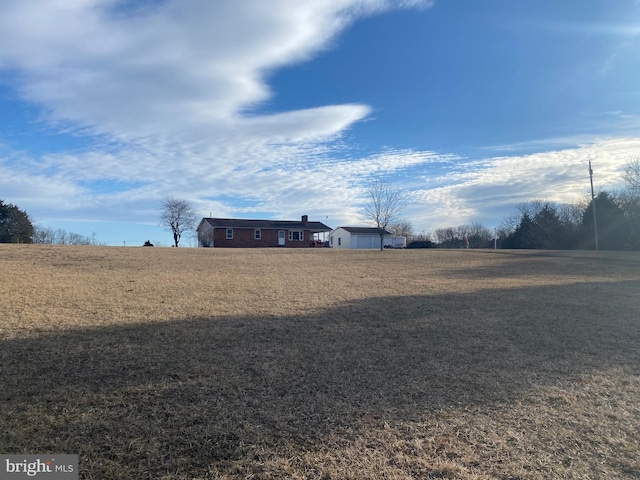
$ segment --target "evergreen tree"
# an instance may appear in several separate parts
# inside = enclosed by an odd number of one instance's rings
[[[575,223],[570,213],[574,210],[574,206],[563,205],[559,207],[555,204],[539,200],[523,203],[518,206],[520,213],[505,220],[504,228],[500,236],[500,245],[504,248],[551,249],[560,249],[575,248],[575,232],[580,225]],[[581,222],[581,213],[578,217]]]
[[[598,194],[592,201],[584,212],[582,225],[583,229],[583,246],[586,248],[595,248],[595,243],[593,209],[595,204],[599,248],[603,250],[620,250],[629,248],[631,242],[629,225],[624,211],[614,197],[610,196],[607,192],[603,191]]]
[[[533,230],[533,238],[534,248],[547,249],[557,249],[566,248],[564,244],[564,229],[555,207],[549,203],[545,203],[541,210],[535,216],[533,220],[534,225]]]
[[[629,248],[635,250],[640,250],[640,158],[636,157],[633,161],[628,162],[623,175],[627,188],[622,194],[619,199],[620,204],[624,211],[629,229]]]
[[[27,213],[21,210],[16,206],[12,204],[5,204],[3,200],[0,200],[0,243],[32,243],[34,230],[33,226]]]
[[[629,230],[629,243],[628,248],[634,250],[640,250],[640,198],[636,197],[630,197],[624,204],[624,210]]]
[[[536,240],[535,223],[528,213],[524,213],[521,218],[519,225],[516,227],[514,232],[505,240],[505,248],[522,249],[531,249],[536,248]]]

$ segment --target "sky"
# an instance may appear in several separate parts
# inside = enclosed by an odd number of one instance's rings
[[[159,225],[161,200],[171,197],[189,200],[201,216],[293,220],[306,215],[331,227],[368,224],[363,212],[368,187],[377,179],[400,189],[408,202],[403,216],[418,234],[478,221],[492,230],[514,213],[518,203],[539,199],[555,202],[584,202],[590,193],[588,163],[592,161],[596,191],[622,188],[621,172],[626,163],[640,156],[640,0],[482,0],[38,0],[3,0],[0,16],[0,198],[25,210],[36,225],[92,236],[109,245],[141,245],[148,240],[168,247],[173,236]]]

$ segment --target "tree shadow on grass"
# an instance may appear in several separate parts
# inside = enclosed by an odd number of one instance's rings
[[[460,250],[460,256],[467,256],[470,260],[468,267],[462,262],[438,274],[446,278],[458,278],[483,280],[499,278],[517,278],[523,275],[531,275],[543,277],[553,277],[566,276],[581,277],[586,279],[607,276],[619,277],[621,271],[627,272],[631,269],[640,267],[640,256],[636,252],[608,251],[560,250],[531,250],[527,251],[519,250],[498,249],[496,250]],[[489,255],[500,258],[501,262],[495,262],[479,265],[473,262],[479,257],[486,259]]]
[[[622,367],[640,375],[640,301],[626,293],[638,287],[637,281],[498,290],[468,294],[376,298],[348,303],[300,316],[212,318],[61,331],[34,338],[3,340],[0,351],[3,416],[0,422],[0,451],[7,453],[34,452],[80,453],[83,478],[188,478],[205,477],[211,464],[222,465],[248,458],[256,459],[285,448],[313,449],[333,434],[347,440],[356,437],[365,422],[416,421],[427,411],[500,405],[522,399],[535,386],[566,382],[599,369]]]

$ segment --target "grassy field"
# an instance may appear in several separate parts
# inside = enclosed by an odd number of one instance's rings
[[[461,479],[640,478],[640,254],[607,252],[445,251],[238,250],[0,245],[0,453],[79,453],[81,479]]]

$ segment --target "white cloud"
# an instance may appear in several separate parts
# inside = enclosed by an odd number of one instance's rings
[[[172,0],[145,3],[135,12],[117,0],[5,0],[0,18],[0,71],[12,72],[6,79],[23,100],[42,108],[45,125],[86,136],[96,135],[92,148],[39,155],[0,151],[0,190],[9,201],[19,204],[37,218],[145,222],[156,223],[158,199],[171,194],[193,200],[202,213],[223,216],[267,214],[279,218],[296,218],[303,213],[320,220],[330,216],[330,225],[363,223],[359,209],[368,180],[375,178],[392,179],[399,173],[412,201],[407,216],[420,231],[477,220],[492,220],[496,213],[535,196],[563,202],[578,199],[587,190],[586,159],[593,159],[597,185],[615,185],[621,164],[640,147],[639,138],[600,140],[583,137],[585,146],[560,150],[558,145],[575,144],[576,139],[563,139],[548,153],[502,156],[476,161],[441,152],[387,149],[379,153],[358,155],[357,150],[346,150],[340,140],[353,125],[369,116],[372,108],[364,104],[319,105],[309,109],[262,114],[259,107],[272,96],[266,79],[274,69],[308,59],[331,46],[337,35],[358,18],[392,8],[429,7],[432,1],[352,0],[248,0],[244,1]],[[502,153],[533,146],[529,145],[503,146]]]
[[[369,177],[393,180],[398,173],[407,172],[398,182],[410,197],[410,203],[406,215],[418,231],[432,231],[437,228],[479,221],[490,227],[499,225],[504,218],[512,213],[519,202],[536,199],[560,202],[584,201],[589,189],[587,161],[593,161],[595,188],[614,189],[621,185],[621,168],[640,150],[640,138],[621,138],[601,141],[579,147],[520,156],[504,156],[473,160],[431,152],[389,150],[379,154],[341,161],[330,148],[307,145],[256,146],[249,144],[233,148],[212,147],[187,157],[193,161],[170,164],[187,153],[176,149],[164,167],[149,151],[142,162],[138,162],[139,152],[122,152],[116,156],[92,152],[90,161],[79,155],[51,155],[46,158],[49,172],[64,172],[46,176],[36,173],[40,163],[21,158],[21,169],[1,164],[0,190],[13,193],[12,201],[25,206],[39,218],[56,214],[60,218],[123,220],[154,223],[157,215],[157,199],[168,194],[193,199],[204,216],[212,212],[217,216],[255,216],[262,213],[277,218],[296,218],[303,213],[322,221],[327,215],[331,226],[366,223],[360,211]],[[121,190],[100,194],[94,183],[114,167],[121,168]],[[84,166],[87,161],[104,167],[104,171],[94,174]],[[146,180],[133,185],[125,183],[127,176],[135,184],[136,178]],[[218,160],[214,165],[202,160],[209,156]],[[128,170],[121,165],[130,162]]]
[[[0,18],[0,71],[11,73],[6,82],[23,100],[39,107],[47,128],[83,136],[96,135],[94,148],[35,156],[24,153],[18,161],[13,153],[0,156],[3,171],[2,190],[43,216],[69,215],[74,210],[79,218],[111,217],[137,219],[150,211],[160,197],[171,194],[188,196],[203,207],[226,208],[222,202],[202,200],[222,195],[253,199],[267,211],[286,211],[285,206],[325,191],[328,176],[346,173],[327,154],[350,126],[370,115],[370,106],[358,104],[324,105],[302,110],[260,115],[256,109],[272,95],[265,79],[277,68],[306,60],[331,46],[337,35],[358,18],[393,8],[428,7],[431,0],[396,1],[386,0],[248,0],[244,1],[174,0],[140,3],[133,11],[128,3],[116,0],[5,0]],[[375,161],[352,164],[348,169],[375,170]],[[313,181],[314,173],[302,174],[314,160],[316,177],[322,169],[324,182]],[[346,189],[350,175],[339,182]]]
[[[640,148],[640,138],[620,138],[594,142],[590,144],[578,147],[526,155],[489,158],[477,161],[465,161],[457,172],[432,180],[438,187],[427,189],[414,189],[413,194],[416,204],[421,205],[421,212],[414,208],[415,216],[423,224],[428,223],[428,230],[476,221],[482,221],[491,226],[497,226],[507,214],[512,213],[518,203],[538,199],[562,203],[576,203],[585,199],[589,191],[588,161],[592,160],[595,187],[599,190],[614,190],[622,186],[621,171],[625,164],[636,155]]]
[[[23,98],[43,106],[48,112],[48,119],[126,141],[143,138],[149,140],[164,135],[187,135],[191,137],[226,138],[240,128],[257,129],[254,133],[267,137],[275,132],[274,142],[281,136],[289,139],[330,137],[368,114],[368,108],[360,105],[342,105],[274,115],[252,116],[242,113],[268,99],[271,94],[264,77],[276,68],[307,59],[329,46],[337,34],[358,17],[386,9],[430,4],[425,1],[400,2],[373,0],[271,0],[248,0],[243,2],[198,0],[169,0],[128,16],[120,2],[103,0],[30,0],[6,0],[0,22],[0,66],[15,69],[22,82],[18,89]]]

